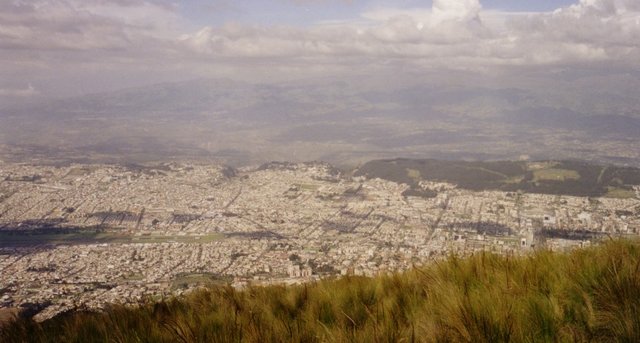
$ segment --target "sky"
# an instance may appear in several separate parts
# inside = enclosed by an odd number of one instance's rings
[[[324,78],[335,76],[436,72],[503,73],[518,73],[522,71],[568,69],[636,74],[640,68],[640,0],[550,0],[546,1],[498,0],[438,0],[428,1],[406,0],[184,0],[1,0],[0,5],[0,105],[27,102],[33,99],[79,95],[161,82],[221,77],[253,82],[275,82],[280,80]]]
[[[243,1],[221,0],[216,1],[198,0],[180,2],[178,5],[182,12],[191,22],[203,25],[222,24],[228,21],[267,24],[286,24],[306,26],[318,22],[336,20],[351,20],[358,19],[362,13],[372,9],[393,8],[412,9],[429,8],[433,5],[431,1],[425,1],[407,0],[403,1],[337,0],[291,0],[269,1]],[[572,0],[545,0],[541,1],[505,0],[484,0],[481,5],[486,9],[526,12],[531,11],[549,11],[565,6],[573,4]]]

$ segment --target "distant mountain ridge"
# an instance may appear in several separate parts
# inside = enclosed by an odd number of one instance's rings
[[[634,106],[618,108],[613,94],[603,93],[571,101],[566,100],[574,93],[564,89],[544,90],[513,84],[489,86],[480,79],[470,79],[461,82],[415,79],[403,82],[386,82],[373,78],[362,77],[346,80],[297,81],[255,84],[225,79],[204,79],[160,84],[0,109],[0,143],[16,148],[12,154],[15,159],[29,157],[30,151],[37,147],[60,151],[61,156],[77,154],[93,160],[120,158],[131,160],[160,159],[179,156],[221,160],[240,164],[282,160],[298,161],[313,160],[355,164],[369,160],[405,156],[420,158],[514,159],[523,153],[539,159],[583,159],[640,166],[640,151],[631,147],[640,145],[640,117]],[[578,82],[574,87],[589,89]],[[118,148],[109,148],[116,141]],[[596,100],[591,109],[587,105]]]

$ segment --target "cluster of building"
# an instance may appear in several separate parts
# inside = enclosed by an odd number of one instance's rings
[[[423,186],[438,190],[436,197],[402,196],[408,186],[380,179],[351,178],[322,163],[291,164],[275,163],[257,167],[249,167],[238,170],[209,165],[166,164],[154,166],[75,165],[59,167],[0,163],[0,307],[38,306],[42,310],[35,319],[43,320],[63,311],[77,308],[98,309],[110,303],[134,304],[144,299],[155,299],[181,293],[202,284],[220,282],[240,287],[248,283],[301,282],[332,275],[371,275],[404,270],[453,253],[470,253],[481,251],[515,254],[538,248],[567,249],[587,245],[608,235],[636,236],[640,229],[640,199],[593,198],[491,191],[473,192],[442,183],[424,182]]]

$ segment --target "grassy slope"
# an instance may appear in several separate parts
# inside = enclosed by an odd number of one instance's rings
[[[41,325],[22,319],[0,332],[0,342],[40,341],[179,342],[205,341],[224,342],[354,341],[369,342],[424,341],[481,342],[617,341],[622,342],[640,342],[640,245],[628,242],[610,242],[602,246],[563,254],[541,252],[525,257],[506,257],[484,254],[462,259],[456,257],[405,273],[371,279],[350,277],[297,286],[251,287],[243,291],[222,287],[195,292],[184,298],[148,304],[137,309],[115,306],[102,314],[77,313],[58,317]]]

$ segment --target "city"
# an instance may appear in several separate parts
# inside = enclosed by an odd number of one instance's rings
[[[62,312],[79,309],[98,310],[112,303],[132,304],[180,294],[210,283],[230,284],[239,289],[249,284],[298,283],[336,275],[372,275],[405,270],[454,253],[466,255],[484,251],[502,254],[520,254],[536,249],[567,250],[586,246],[608,237],[636,237],[640,231],[640,188],[635,187],[636,197],[584,197],[493,191],[469,191],[448,183],[427,180],[419,182],[422,188],[439,190],[434,197],[406,196],[408,185],[375,178],[352,176],[325,163],[275,163],[239,168],[193,163],[167,163],[155,165],[82,165],[52,166],[0,163],[0,306],[4,308],[37,308],[35,320],[42,321]]]

